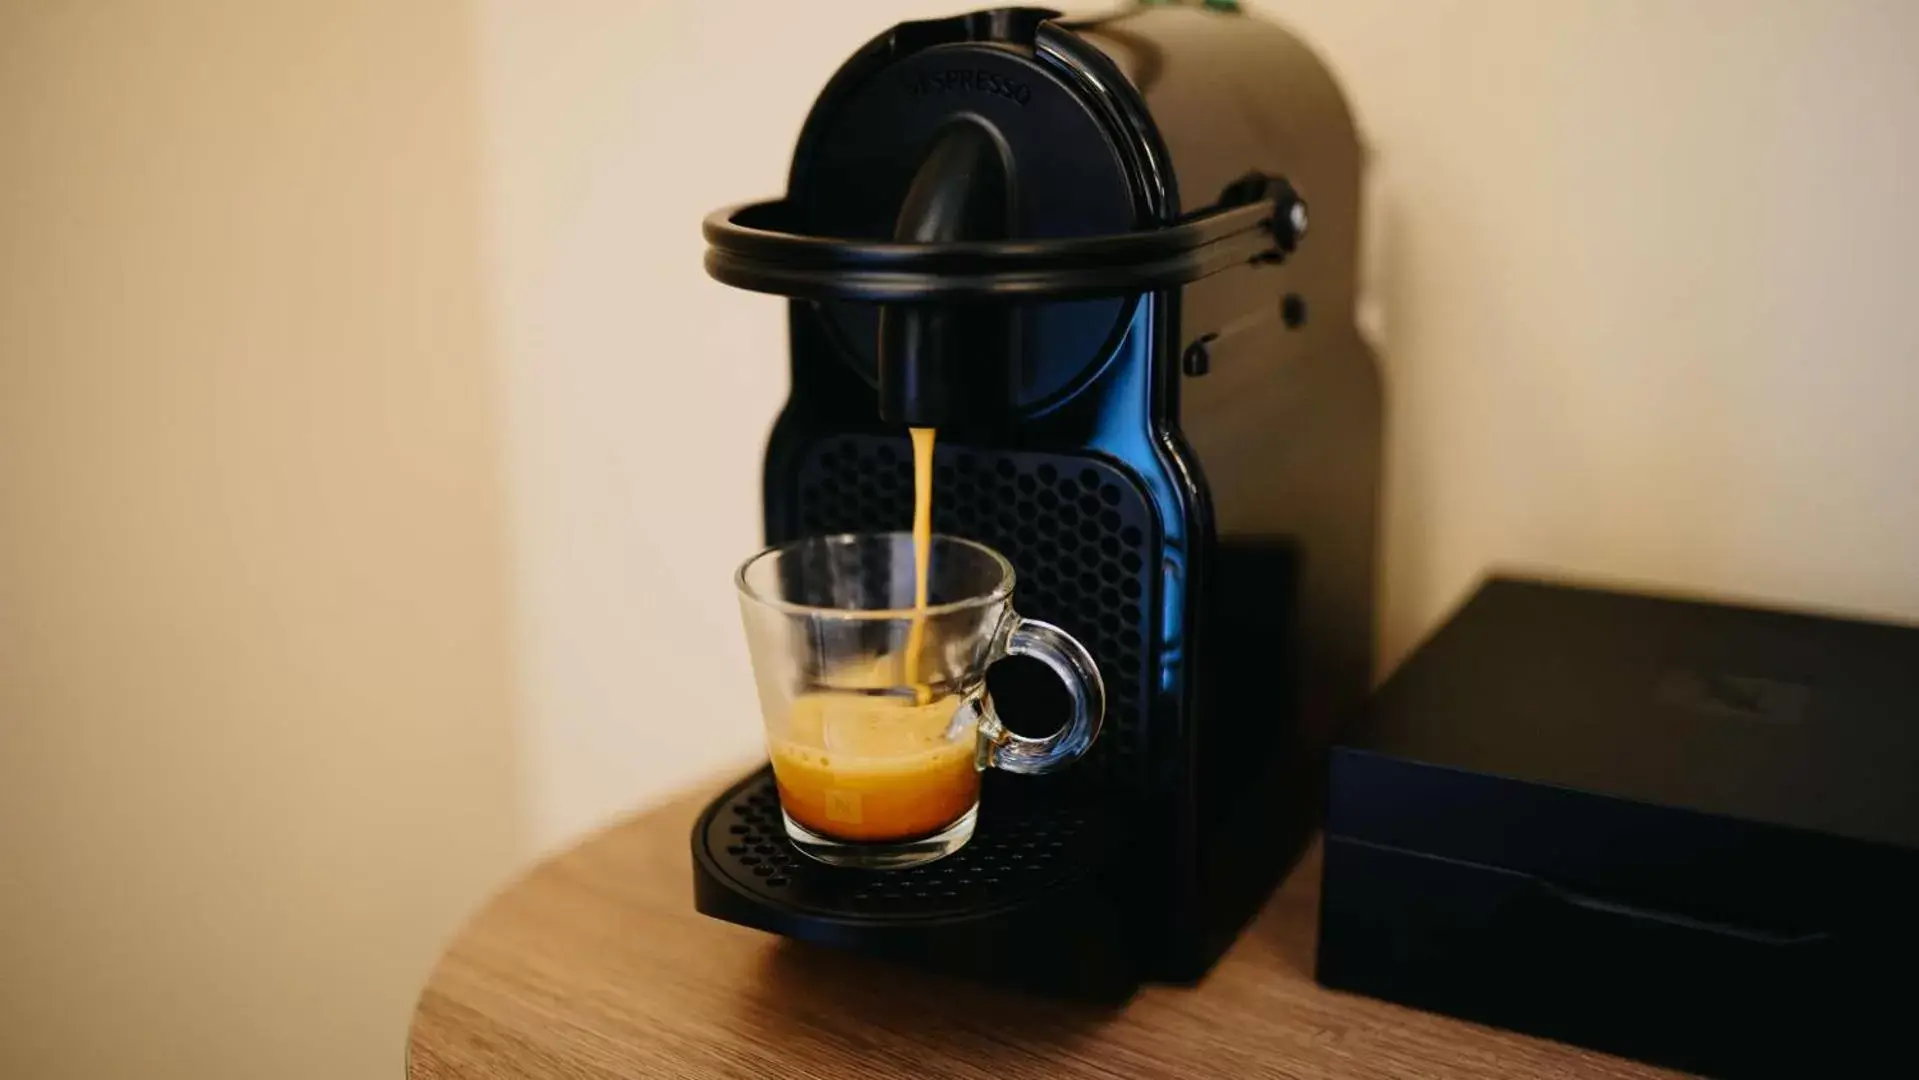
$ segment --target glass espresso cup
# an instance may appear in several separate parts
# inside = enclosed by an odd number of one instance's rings
[[[912,535],[902,532],[815,537],[762,552],[745,561],[735,577],[787,835],[802,852],[826,864],[890,870],[931,862],[964,847],[975,829],[984,767],[1034,775],[1057,769],[1081,757],[1097,738],[1103,715],[1105,690],[1087,649],[1059,628],[1017,616],[1011,606],[1015,572],[1004,556],[976,542],[941,535],[931,538],[926,606],[915,609],[916,567]],[[1004,728],[984,687],[987,667],[1008,655],[1028,655],[1047,664],[1069,691],[1072,716],[1047,738],[1025,738]]]

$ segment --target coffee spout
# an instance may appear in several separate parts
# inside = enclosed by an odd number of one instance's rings
[[[1013,314],[1005,304],[898,304],[882,308],[879,321],[878,370],[880,416],[888,422],[914,427],[942,427],[981,411],[1001,389],[1013,344]],[[896,220],[894,240],[919,243],[1001,239],[1011,236],[1014,206],[1012,175],[1001,141],[983,122],[966,116],[941,130],[913,178]]]

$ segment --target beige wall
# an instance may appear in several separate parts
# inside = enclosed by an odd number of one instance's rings
[[[0,4],[0,1077],[326,1078],[398,1076],[411,1000],[455,921],[511,869],[527,832],[516,778],[498,437],[478,265],[472,25],[459,3],[57,2]]]
[[[1909,194],[1919,167],[1919,73],[1907,46],[1919,38],[1919,5],[1897,0],[1806,3],[1795,0],[1432,0],[1271,0],[1258,6],[1297,25],[1340,73],[1366,129],[1379,172],[1373,275],[1393,415],[1382,622],[1388,655],[1402,652],[1490,562],[1910,618],[1919,614],[1919,326],[1913,315],[1911,256],[1919,247],[1919,208]]]
[[[886,23],[952,3],[567,0],[0,2],[0,1076],[393,1076],[412,996],[442,938],[513,862],[753,753],[757,732],[727,573],[756,540],[758,447],[783,390],[781,306],[704,280],[696,221],[711,206],[775,191],[810,97],[847,51]],[[1904,194],[1919,165],[1919,77],[1901,49],[1919,36],[1919,4],[1783,0],[1268,0],[1327,56],[1348,86],[1376,160],[1370,284],[1393,409],[1382,626],[1397,656],[1492,562],[1919,618],[1919,344],[1902,257],[1919,248],[1919,214]]]

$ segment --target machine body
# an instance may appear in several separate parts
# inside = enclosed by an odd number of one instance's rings
[[[1354,323],[1361,154],[1348,109],[1327,70],[1281,27],[1232,12],[1154,3],[1083,21],[1036,9],[1008,9],[894,27],[858,51],[823,90],[800,136],[784,200],[710,218],[708,271],[730,284],[789,296],[791,393],[766,446],[764,489],[766,539],[905,527],[912,509],[907,423],[938,425],[934,527],[996,547],[1016,566],[1020,610],[1063,627],[1091,647],[1109,687],[1106,729],[1085,762],[1050,779],[999,778],[974,843],[943,863],[901,873],[854,874],[810,865],[782,850],[770,779],[752,776],[710,806],[692,836],[700,910],[771,931],[1077,994],[1125,994],[1142,979],[1186,981],[1205,973],[1300,853],[1322,803],[1325,751],[1339,717],[1363,701],[1371,677],[1382,414],[1378,370]],[[1048,716],[1048,680],[1003,663],[988,683],[1009,717]]]

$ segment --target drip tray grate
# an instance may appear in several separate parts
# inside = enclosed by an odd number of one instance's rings
[[[1118,832],[1113,813],[1102,805],[1069,802],[1037,792],[1017,792],[1020,779],[987,776],[979,825],[971,841],[960,851],[934,863],[904,870],[872,871],[826,866],[799,853],[786,837],[771,771],[762,768],[709,805],[694,832],[695,856],[736,891],[767,907],[819,917],[909,921],[948,918],[1020,904],[1097,870],[1111,853]]]

